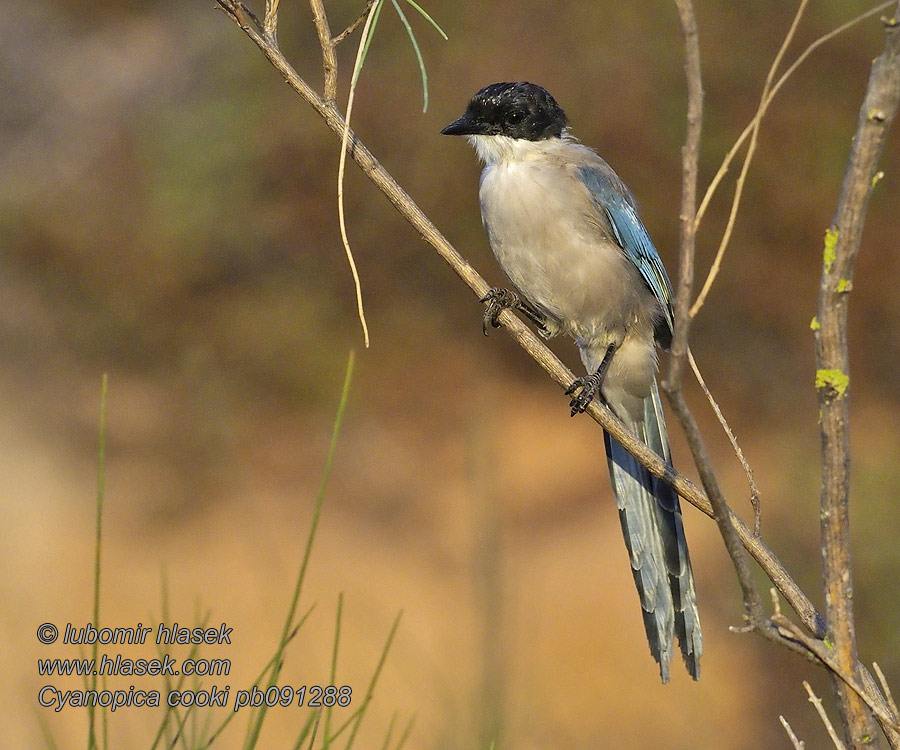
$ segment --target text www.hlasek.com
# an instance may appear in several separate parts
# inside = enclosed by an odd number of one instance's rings
[[[230,672],[232,662],[228,659],[185,659],[181,664],[180,670],[176,668],[177,660],[165,654],[161,659],[129,659],[117,654],[112,658],[104,654],[101,658],[99,664],[93,659],[38,659],[38,673],[42,676],[100,675],[111,676],[138,676],[151,675],[176,676],[180,674],[203,676],[227,676]]]

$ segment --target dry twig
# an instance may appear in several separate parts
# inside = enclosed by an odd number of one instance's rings
[[[706,191],[696,215],[696,223],[699,224],[718,186],[728,170],[732,161],[748,137],[756,132],[759,122],[770,104],[780,89],[807,58],[819,47],[860,22],[884,10],[892,5],[895,0],[890,0],[872,8],[818,38],[808,46],[786,70],[763,98],[754,116],[726,155]],[[691,308],[691,317],[696,316],[703,304],[714,277],[712,269],[698,298]],[[781,56],[780,52],[770,71],[770,77],[776,68]],[[721,246],[715,259],[720,260],[720,253],[724,250]],[[745,168],[748,163],[745,158]],[[782,50],[787,49],[784,44]],[[746,171],[742,167],[742,174]]]
[[[800,741],[783,715],[779,715],[779,719],[793,745],[796,750],[804,750],[805,745],[801,740]]]
[[[819,402],[822,467],[820,510],[827,627],[837,663],[843,672],[858,678],[862,671],[857,654],[852,599],[853,595],[849,511],[850,487],[848,308],[855,260],[860,247],[867,207],[887,133],[900,105],[900,29],[896,21],[887,23],[884,52],[873,63],[865,97],[861,107],[848,165],[834,217],[826,235],[817,313],[815,383]],[[835,679],[835,685],[848,742],[855,747],[861,747],[873,735],[875,728],[865,705],[845,681]],[[895,17],[900,18],[899,3]]]
[[[750,492],[750,501],[754,516],[753,534],[757,537],[761,536],[761,517],[760,492],[756,483],[753,472],[737,440],[736,436],[725,418],[716,400],[709,389],[690,350],[688,350],[688,359],[696,380],[711,406],[741,465],[747,478]]]
[[[894,716],[900,716],[900,712],[898,709],[894,699],[889,685],[877,662],[873,662],[873,668],[876,673],[883,695],[884,695],[890,709]]]
[[[670,369],[663,388],[684,432],[727,551],[732,561],[741,588],[747,620],[753,625],[764,620],[761,601],[754,583],[748,558],[733,520],[734,515],[727,503],[718,483],[703,437],[682,393],[683,376],[689,353],[690,306],[695,258],[696,223],[696,198],[702,113],[702,84],[698,32],[692,0],[675,0],[685,43],[685,68],[688,96],[686,141],[682,151],[683,180],[680,219],[681,229],[680,238],[679,277],[675,293],[675,328],[671,349]]]
[[[821,699],[816,696],[808,682],[804,680],[803,685],[809,696],[808,700],[812,703],[826,728],[836,750],[844,750],[844,746],[837,734],[823,707]]]
[[[775,74],[793,38],[809,0],[800,0],[797,12],[780,48],[771,65],[764,84],[760,102],[750,126],[750,141],[741,170],[736,182],[735,190],[729,215],[716,255],[699,295],[691,308],[690,314],[693,318],[702,307],[709,292],[717,276],[726,250],[729,244],[737,216],[749,168],[755,153],[761,122],[771,100],[770,92]],[[700,216],[696,218],[699,223]],[[723,167],[727,162],[723,162]]]

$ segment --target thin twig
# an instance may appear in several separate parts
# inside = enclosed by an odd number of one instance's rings
[[[679,16],[681,29],[684,40],[685,58],[684,64],[687,87],[687,110],[685,143],[682,149],[682,191],[680,211],[679,272],[674,301],[675,323],[671,348],[671,356],[667,389],[680,390],[687,358],[690,323],[689,310],[693,284],[696,240],[696,202],[699,167],[699,153],[702,124],[703,92],[699,44],[699,35],[692,0],[675,0]]]
[[[772,88],[766,102],[767,107],[784,84],[806,59],[819,47],[860,22],[884,10],[893,4],[895,0],[887,0],[823,35],[810,44],[787,69]],[[706,191],[698,209],[696,220],[699,225],[719,184],[726,174],[733,159],[753,130],[759,110],[742,132],[727,154]]]
[[[895,731],[900,730],[900,724],[889,712],[886,705],[880,705],[879,696],[868,691],[857,681],[852,672],[845,670],[835,657],[835,653],[826,642],[809,636],[787,617],[775,612],[770,619],[773,625],[777,628],[784,639],[792,640],[803,646],[811,655],[828,668],[829,673],[864,703],[883,724]]]
[[[809,696],[808,700],[812,703],[826,728],[837,750],[844,750],[844,745],[838,736],[833,726],[824,709],[821,699],[816,696],[808,682],[804,680],[803,685]]]
[[[899,712],[889,685],[880,667],[877,662],[873,662],[873,668],[876,673],[883,694],[894,716],[898,716]]]
[[[256,26],[255,31],[260,34],[264,33],[262,24],[254,13],[240,2],[235,0],[216,0],[218,8],[224,12],[244,31],[249,33],[250,26],[246,20],[249,16],[252,22]]]
[[[322,0],[309,0],[313,16],[314,25],[317,33],[322,54],[323,71],[324,75],[323,96],[325,102],[334,105],[336,101],[338,68],[335,50],[335,43],[332,38],[329,23]]]
[[[751,506],[754,514],[754,535],[758,537],[761,535],[761,518],[760,493],[751,468],[739,444],[735,435],[723,414],[717,402],[708,387],[689,348],[688,355],[689,362],[696,379],[712,408],[719,422],[727,436],[748,480]]]
[[[797,12],[781,46],[771,65],[764,84],[759,106],[752,122],[750,142],[736,185],[728,220],[712,265],[698,297],[691,308],[690,314],[693,318],[700,310],[717,276],[735,224],[749,168],[756,150],[761,122],[768,106],[770,90],[774,76],[794,36],[809,0],[800,0]]]
[[[843,673],[860,675],[854,623],[849,506],[850,478],[848,308],[855,261],[860,248],[863,227],[879,159],[890,127],[900,106],[900,29],[886,23],[885,48],[873,64],[835,214],[826,235],[817,312],[815,385],[819,402],[822,467],[820,511],[827,627],[837,663]],[[874,723],[855,693],[836,680],[840,709],[850,742],[857,747],[874,733]]]
[[[689,352],[690,304],[695,257],[696,223],[696,199],[700,137],[702,122],[702,85],[698,31],[692,0],[675,0],[685,43],[685,70],[688,91],[687,132],[682,154],[682,196],[680,218],[679,278],[675,296],[675,327],[671,349],[670,369],[663,388],[684,432],[726,549],[732,561],[742,592],[745,610],[749,622],[754,625],[762,621],[762,604],[754,583],[749,561],[733,522],[733,515],[720,488],[703,438],[682,393],[683,375]]]
[[[277,17],[279,2],[281,0],[266,0],[263,25],[263,30],[266,36],[272,43],[276,43],[277,35]]]
[[[793,745],[796,750],[804,750],[805,744],[800,740],[798,738],[783,715],[779,715],[779,719]]]
[[[376,0],[367,0],[367,3],[365,7],[358,17],[343,31],[332,39],[332,45],[335,47],[341,43],[345,38],[353,33],[364,22]]]

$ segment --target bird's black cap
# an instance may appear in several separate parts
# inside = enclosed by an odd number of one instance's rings
[[[512,138],[536,141],[560,137],[568,121],[566,115],[549,92],[540,86],[526,82],[503,82],[489,85],[475,94],[463,115],[440,132],[445,135],[504,135]]]

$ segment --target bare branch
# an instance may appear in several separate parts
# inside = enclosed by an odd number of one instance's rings
[[[699,151],[702,123],[703,90],[702,85],[698,30],[692,0],[675,0],[685,45],[685,71],[688,97],[687,108],[687,127],[685,141],[682,151],[682,193],[680,213],[680,238],[679,273],[674,302],[675,320],[667,389],[680,390],[687,359],[690,323],[689,311],[695,261],[696,231],[696,200],[699,165]]]
[[[696,200],[700,138],[702,122],[702,84],[698,32],[692,0],[675,0],[685,43],[685,66],[688,94],[686,141],[682,151],[682,166],[683,172],[680,226],[679,278],[675,295],[675,327],[671,349],[671,358],[668,376],[662,387],[684,431],[703,485],[713,509],[713,515],[735,569],[742,591],[746,615],[752,625],[759,623],[763,617],[761,601],[753,580],[750,564],[732,520],[733,515],[718,484],[704,440],[682,394],[683,375],[689,352],[690,300],[692,292],[696,234]]]
[[[873,668],[876,673],[882,692],[894,716],[900,715],[889,685],[877,662],[873,662]]]
[[[367,4],[356,20],[351,23],[346,29],[332,39],[332,43],[334,47],[340,44],[345,38],[353,33],[359,26],[363,24],[375,0],[367,0]]]
[[[809,56],[819,47],[860,22],[880,12],[893,5],[894,0],[887,0],[823,35],[809,45],[787,69],[772,88],[766,102],[767,108],[778,92],[790,77]],[[733,159],[753,130],[760,111],[758,109],[752,120],[745,128],[727,154],[713,179],[708,187],[698,210],[696,220],[699,224],[719,184],[727,172]]]
[[[324,74],[323,97],[326,103],[334,105],[336,101],[337,87],[337,62],[335,50],[335,43],[332,37],[329,24],[322,0],[310,0],[310,4],[313,15],[314,24],[321,48]]]
[[[740,174],[736,182],[735,190],[729,215],[717,252],[709,272],[697,299],[691,308],[689,315],[693,318],[701,309],[718,273],[732,234],[741,200],[746,179],[756,148],[761,122],[770,101],[769,93],[775,73],[781,62],[793,38],[809,0],[800,0],[797,12],[781,46],[773,61],[766,78],[757,112],[752,121],[750,141]]]
[[[885,48],[873,65],[836,211],[826,237],[817,313],[819,326],[815,332],[816,350],[816,384],[820,413],[820,427],[823,470],[821,488],[820,510],[827,626],[836,661],[842,671],[855,676],[860,674],[856,646],[852,599],[853,594],[849,520],[850,464],[849,423],[849,367],[847,314],[855,260],[859,249],[869,199],[874,186],[877,164],[885,143],[886,135],[900,104],[900,30],[895,22],[886,24]],[[848,733],[847,740],[855,747],[860,746],[875,732],[873,723],[860,698],[842,682],[836,682],[842,716]]]
[[[776,612],[771,617],[771,622],[778,630],[782,638],[787,642],[794,641],[806,649],[809,655],[828,669],[830,674],[850,691],[875,714],[883,725],[894,731],[900,730],[900,726],[885,706],[881,705],[880,695],[871,692],[854,677],[852,672],[845,671],[837,661],[833,651],[825,641],[809,637],[794,623],[782,614]],[[867,747],[872,747],[872,738],[875,734],[874,727],[872,734],[866,736],[870,738],[863,744]]]
[[[262,33],[263,27],[256,15],[241,2],[234,0],[216,0],[218,8],[227,14],[242,30],[249,33],[250,25],[246,18],[250,18],[255,27],[255,31]]]
[[[696,379],[713,410],[720,424],[727,436],[747,478],[750,492],[750,501],[754,516],[754,535],[759,537],[761,533],[761,518],[760,493],[751,468],[737,440],[736,436],[725,418],[717,402],[708,388],[690,349],[688,355],[689,362]]]
[[[844,746],[837,734],[825,711],[820,698],[818,698],[812,690],[808,682],[804,680],[803,685],[809,696],[808,700],[813,704],[828,732],[837,750],[844,750]]]
[[[279,0],[266,0],[263,25],[263,31],[268,39],[275,43],[277,38],[277,17]]]
[[[779,719],[793,745],[796,750],[804,750],[805,746],[803,742],[799,740],[787,721],[783,715],[779,715]]]

